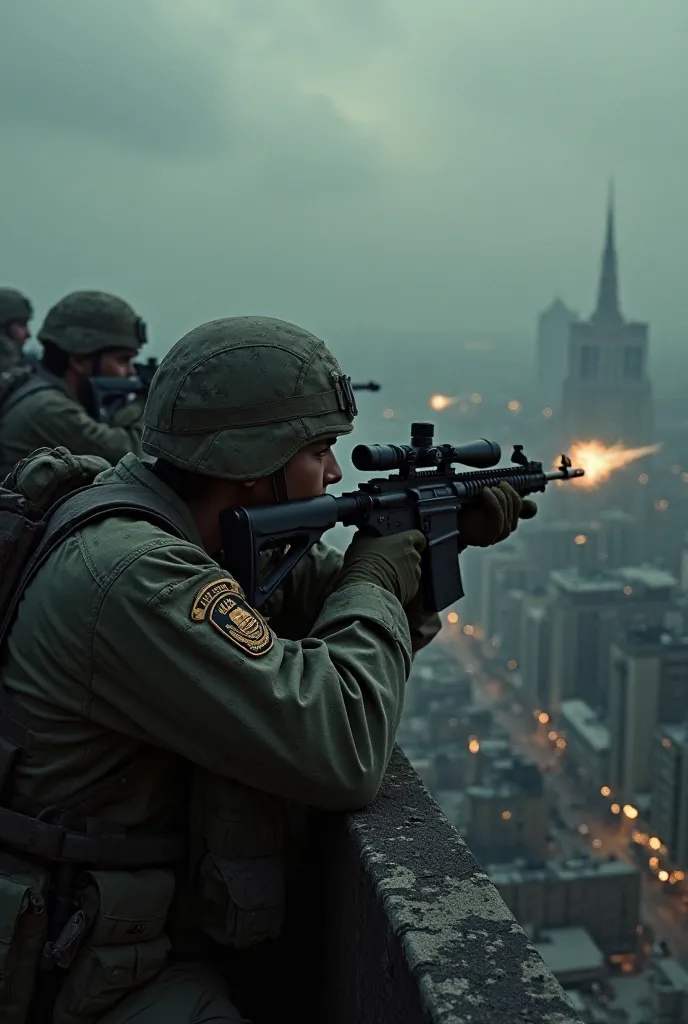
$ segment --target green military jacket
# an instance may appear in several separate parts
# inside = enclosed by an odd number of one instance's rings
[[[38,366],[36,373],[51,386],[29,395],[5,411],[0,410],[0,481],[17,462],[39,448],[65,446],[75,455],[87,454],[100,456],[113,464],[129,451],[140,453],[140,445],[142,404],[137,402],[125,408],[113,426],[98,422],[89,415],[79,401],[70,393],[61,379]]]
[[[302,560],[283,589],[280,610],[267,625],[238,598],[233,622],[217,596],[237,596],[234,581],[202,548],[189,510],[132,453],[99,479],[138,482],[164,493],[186,523],[186,539],[180,540],[147,522],[114,517],[82,529],[56,549],[27,590],[9,638],[3,675],[7,689],[45,726],[34,730],[30,748],[17,766],[14,807],[30,815],[68,800],[145,749],[149,770],[103,812],[108,819],[126,826],[147,825],[163,817],[179,797],[171,783],[171,764],[178,756],[210,772],[300,803],[331,809],[360,807],[375,797],[392,750],[412,658],[412,639],[405,614],[395,597],[375,585],[359,584],[331,592],[340,564],[341,554],[321,544]]]
[[[411,625],[396,597],[372,583],[336,587],[343,555],[321,543],[300,561],[263,616],[248,606],[232,576],[204,551],[189,509],[134,455],[129,454],[97,480],[145,485],[172,504],[184,533],[181,539],[146,521],[118,516],[82,528],[53,551],[26,590],[5,647],[2,674],[7,691],[31,717],[31,728],[3,799],[14,810],[34,816],[63,808],[119,826],[144,834],[183,829],[189,834],[190,882],[180,885],[172,912],[173,875],[167,870],[91,871],[81,877],[79,907],[101,906],[94,924],[81,941],[57,1001],[55,1019],[67,1024],[93,1017],[137,989],[147,999],[143,983],[164,975],[171,940],[179,957],[197,959],[199,931],[224,946],[245,947],[280,934],[284,908],[284,885],[291,857],[298,857],[298,804],[333,810],[360,808],[376,796],[392,750],[414,651],[438,631],[440,619],[414,616]],[[17,901],[36,870],[0,856]],[[12,918],[11,894],[0,889],[0,923]],[[102,997],[93,989],[94,963],[97,977],[116,978]]]
[[[20,349],[12,340],[0,331],[0,373],[19,365],[20,361]]]

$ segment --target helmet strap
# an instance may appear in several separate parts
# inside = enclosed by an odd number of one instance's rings
[[[281,467],[273,473],[271,479],[276,503],[280,503],[289,501],[288,487],[285,468]]]

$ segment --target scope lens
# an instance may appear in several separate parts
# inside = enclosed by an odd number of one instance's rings
[[[352,452],[352,462],[357,469],[369,472],[392,470],[403,466],[406,460],[406,452],[401,446],[391,445],[357,445]]]

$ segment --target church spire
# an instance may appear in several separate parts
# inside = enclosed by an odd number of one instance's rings
[[[597,305],[592,318],[592,322],[610,324],[623,322],[619,304],[618,288],[617,257],[615,243],[614,199],[613,182],[610,182],[607,209],[605,243],[603,252],[598,293]]]

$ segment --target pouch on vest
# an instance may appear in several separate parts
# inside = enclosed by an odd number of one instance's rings
[[[24,1024],[35,990],[38,966],[46,936],[47,916],[45,909],[45,895],[49,879],[48,870],[1,851],[0,856],[0,1019],[3,1024]]]
[[[174,893],[174,872],[161,869],[143,869],[136,871],[90,871],[83,874],[75,898],[78,909],[53,946],[52,956],[61,967],[70,966],[54,1007],[54,1024],[90,1024],[132,991],[152,979],[166,966],[171,944],[163,930]]]
[[[219,944],[245,948],[280,935],[284,916],[285,884],[284,844],[285,832],[285,801],[225,778],[197,769],[195,779],[191,832],[199,846],[196,852],[196,874],[194,888],[197,902],[198,924],[201,930]]]

